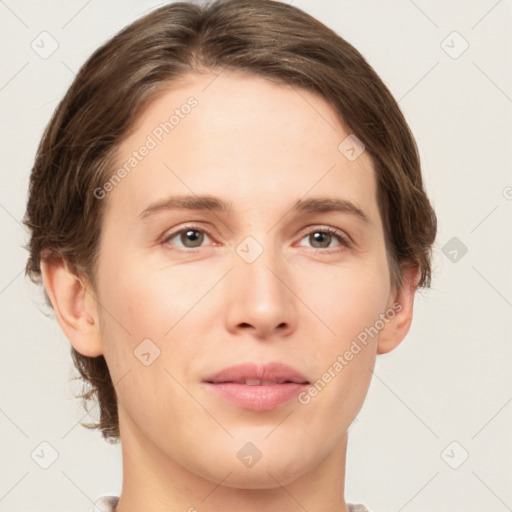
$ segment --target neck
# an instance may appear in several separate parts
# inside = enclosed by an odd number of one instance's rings
[[[299,477],[285,485],[279,483],[286,477],[268,471],[272,483],[267,488],[253,489],[238,488],[230,485],[229,475],[220,475],[217,481],[209,480],[189,470],[172,460],[149,440],[141,434],[122,412],[120,407],[120,425],[123,460],[123,483],[121,495],[115,512],[134,512],[142,510],[149,510],[156,512],[175,510],[190,512],[211,512],[221,510],[225,512],[233,512],[241,510],[245,512],[259,512],[263,509],[267,512],[304,512],[347,512],[344,496],[345,467],[347,443],[346,433],[335,447],[317,466],[312,467]]]

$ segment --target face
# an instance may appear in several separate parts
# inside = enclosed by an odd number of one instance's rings
[[[104,354],[117,390],[122,440],[217,483],[231,471],[225,485],[249,488],[276,487],[269,473],[279,476],[283,485],[315,467],[341,444],[366,395],[377,350],[377,336],[353,344],[365,329],[376,324],[392,303],[383,231],[376,200],[376,182],[371,160],[365,151],[354,161],[337,148],[349,134],[341,126],[333,109],[321,98],[309,92],[271,83],[262,78],[226,71],[218,75],[192,75],[154,101],[140,117],[130,136],[120,146],[117,158],[120,180],[106,185],[105,206],[96,289]],[[241,363],[255,364],[225,376],[212,384],[215,373]],[[296,373],[285,373],[271,363],[288,364]],[[186,196],[192,199],[183,205],[176,201]],[[277,384],[280,379],[296,382]]]

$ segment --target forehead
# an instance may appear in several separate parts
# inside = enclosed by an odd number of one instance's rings
[[[355,159],[349,159],[345,151],[349,133],[343,128],[334,109],[319,95],[297,87],[272,83],[265,78],[241,72],[224,71],[219,74],[191,74],[182,78],[150,103],[138,118],[129,137],[123,141],[117,154],[116,168],[126,167],[129,175],[108,195],[110,208],[123,209],[123,215],[137,215],[152,201],[170,194],[207,194],[226,199],[237,208],[266,207],[270,211],[310,195],[340,197],[359,203],[373,220],[377,220],[376,185],[371,157],[364,151]],[[126,165],[143,146],[151,148],[130,167]]]

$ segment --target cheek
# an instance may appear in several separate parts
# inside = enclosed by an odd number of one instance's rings
[[[226,269],[201,268],[194,264],[169,266],[154,265],[148,258],[144,261],[132,258],[119,258],[109,264],[106,258],[99,282],[102,283],[101,302],[105,306],[102,316],[102,336],[104,341],[105,353],[114,382],[130,371],[129,382],[124,385],[134,389],[126,395],[131,404],[144,403],[144,391],[158,390],[168,396],[173,394],[174,382],[166,370],[180,379],[204,347],[204,340],[196,341],[197,333],[203,332],[219,315],[214,312],[221,306],[212,302],[214,294],[207,294]],[[149,359],[156,357],[151,365],[146,367],[137,357],[149,352]]]
[[[385,312],[389,293],[389,283],[385,267],[376,260],[375,265],[364,265],[333,269],[328,277],[320,282],[309,279],[302,290],[306,302],[321,320],[321,324],[311,330],[316,333],[314,338],[315,348],[310,354],[317,371],[314,389],[304,401],[308,401],[320,418],[330,417],[334,424],[343,424],[345,419],[355,416],[361,405],[368,389],[375,361],[378,337],[372,328]]]
[[[204,272],[198,272],[193,265],[180,265],[161,268],[154,265],[149,257],[144,260],[131,257],[131,259],[118,259],[110,265],[106,261],[101,279],[103,284],[102,297],[115,319],[129,332],[135,343],[137,339],[152,338],[163,341],[165,335],[193,308],[197,305],[201,298],[212,284]]]
[[[327,266],[323,265],[314,268],[306,267],[300,270],[296,275],[302,278],[296,280],[298,294],[311,311],[304,314],[303,318],[312,318],[317,317],[319,324],[315,327],[317,334],[315,339],[324,340],[326,346],[335,349],[340,349],[363,329],[374,323],[385,310],[390,291],[386,263],[377,258],[372,261],[363,260],[344,265]]]
[[[355,338],[363,329],[373,324],[385,310],[389,290],[386,280],[383,280],[383,276],[372,272],[360,272],[362,273],[348,275],[343,281],[343,288],[334,292],[339,299],[331,303],[331,314],[335,323],[334,329],[346,340]]]
[[[211,285],[198,273],[193,271],[192,266],[184,272],[183,267],[154,268],[150,262],[123,257],[112,260],[104,259],[98,281],[101,285],[99,292],[101,304],[101,331],[105,349],[105,355],[120,402],[129,414],[135,415],[152,411],[155,418],[158,410],[165,417],[172,417],[173,404],[179,403],[180,414],[200,415],[192,400],[182,396],[181,388],[173,379],[172,374],[181,379],[179,371],[183,365],[187,365],[190,358],[187,336],[190,332],[190,320],[187,315],[191,311]],[[162,401],[163,396],[167,401],[166,405]]]

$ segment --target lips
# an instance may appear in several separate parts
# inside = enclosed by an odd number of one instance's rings
[[[254,363],[246,363],[229,367],[206,378],[204,381],[215,384],[220,383],[228,383],[228,382],[252,386],[261,385],[273,385],[287,383],[306,384],[310,383],[302,373],[288,365],[280,363],[270,363],[262,365],[258,365]]]
[[[256,411],[266,411],[274,409],[288,402],[294,398],[310,384],[307,378],[299,371],[287,365],[280,363],[271,363],[263,365],[258,365],[254,363],[246,363],[227,368],[208,377],[203,381],[209,390],[213,391],[215,395],[241,408]]]

